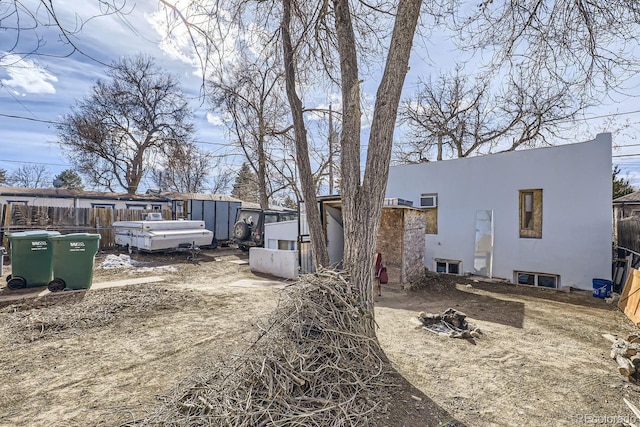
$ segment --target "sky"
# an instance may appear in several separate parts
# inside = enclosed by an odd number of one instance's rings
[[[88,94],[96,80],[105,77],[106,66],[98,62],[111,63],[123,56],[143,53],[152,56],[162,68],[178,77],[196,115],[195,120],[197,131],[195,138],[201,149],[219,154],[228,151],[228,139],[223,126],[211,114],[201,95],[201,78],[194,59],[186,48],[188,40],[177,38],[183,49],[178,49],[167,43],[163,33],[164,27],[158,24],[158,2],[154,0],[127,2],[128,14],[124,18],[115,16],[103,17],[86,21],[83,30],[74,37],[74,41],[86,55],[76,53],[64,58],[70,51],[69,46],[60,42],[57,32],[40,27],[35,32],[25,31],[19,34],[18,45],[14,52],[27,52],[34,49],[38,35],[45,44],[39,51],[47,55],[5,55],[16,43],[17,32],[0,31],[0,167],[10,172],[25,164],[44,165],[53,176],[71,167],[58,145],[55,125],[77,100]],[[597,133],[624,127],[622,131],[614,133],[613,163],[620,166],[623,177],[627,177],[635,187],[640,188],[640,143],[635,136],[640,126],[640,110],[637,97],[640,93],[640,84],[635,88],[631,83],[628,88],[600,106],[587,111],[558,144],[592,140]],[[405,97],[414,90],[419,77],[445,70],[450,70],[457,55],[455,48],[443,38],[433,35],[427,40],[418,40],[414,49],[404,90]],[[81,13],[77,10],[78,0],[54,1],[59,16],[68,26],[77,21],[76,14],[85,19],[98,14],[95,1],[84,1]],[[374,103],[377,81],[368,78],[363,85],[363,104],[365,129]],[[319,100],[317,106],[325,106],[331,101],[339,103],[338,94],[328,94],[326,100]],[[33,11],[37,10],[38,0],[26,0],[22,2]],[[228,160],[238,166],[242,161],[239,156]],[[369,134],[364,128],[363,139]]]

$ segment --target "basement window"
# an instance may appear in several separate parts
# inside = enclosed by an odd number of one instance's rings
[[[542,238],[542,189],[533,189],[531,190],[520,190],[519,195],[520,233],[520,238]]]
[[[516,271],[514,274],[516,283],[521,284],[533,286],[537,286],[551,288],[558,288],[559,282],[559,276],[551,274],[543,273],[537,273]]]
[[[435,259],[436,269],[436,273],[443,273],[459,275],[461,274],[461,261],[457,260],[453,260]]]

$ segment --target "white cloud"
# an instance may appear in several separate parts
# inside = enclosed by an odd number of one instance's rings
[[[220,126],[224,125],[224,120],[218,115],[213,114],[209,112],[206,115],[207,122],[215,126]]]
[[[24,92],[29,93],[44,94],[52,94],[56,93],[53,83],[57,82],[58,78],[32,60],[25,59],[15,54],[6,54],[0,58],[0,66],[8,74],[9,78],[0,80],[4,86],[16,89],[20,89]]]
[[[206,67],[208,72],[217,72],[237,61],[236,45],[242,38],[238,28],[233,24],[231,15],[214,2],[210,1],[204,1],[197,4],[182,0],[177,0],[172,3],[180,13],[179,15],[168,7],[161,8],[156,12],[144,15],[148,22],[161,38],[159,45],[160,49],[172,59],[176,59],[195,68],[194,74],[199,76],[203,74],[202,66]],[[214,9],[218,19],[213,19],[211,14]],[[208,58],[203,57],[203,52],[207,52]],[[188,27],[183,20],[189,23]]]

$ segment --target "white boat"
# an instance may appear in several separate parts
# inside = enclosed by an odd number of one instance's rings
[[[139,221],[117,221],[113,223],[116,245],[142,251],[158,251],[182,248],[193,248],[211,245],[213,238],[213,232],[205,228],[205,222],[197,220],[166,220],[148,219]]]

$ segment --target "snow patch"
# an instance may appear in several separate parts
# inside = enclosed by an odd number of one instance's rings
[[[137,261],[133,260],[129,255],[122,254],[118,255],[109,254],[105,259],[100,266],[100,268],[107,269],[133,268],[141,264]]]
[[[144,263],[131,259],[130,255],[123,254],[117,255],[109,254],[98,268],[105,269],[128,269],[130,274],[146,273],[162,271],[163,272],[176,272],[179,270],[174,266],[143,267]]]

